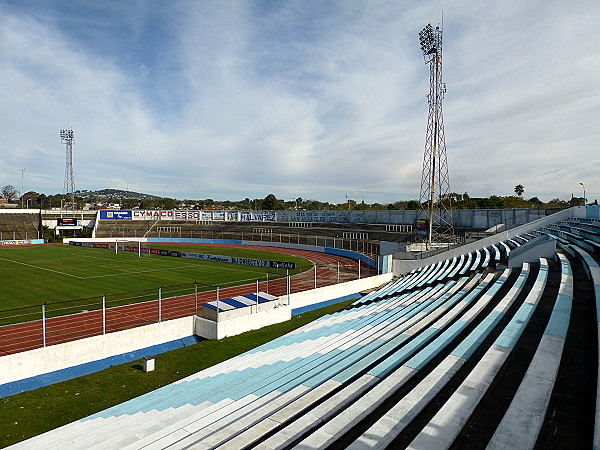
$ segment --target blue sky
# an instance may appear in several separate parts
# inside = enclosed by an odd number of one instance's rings
[[[585,183],[588,199],[600,198],[597,174],[600,167],[600,32],[600,8],[596,1],[397,1],[313,0],[291,1],[116,1],[0,0],[0,185],[12,184],[20,190],[22,168],[24,189],[50,194],[62,192],[65,168],[65,147],[60,142],[59,129],[72,127],[76,136],[73,153],[76,189],[119,188],[178,198],[233,200],[264,197],[271,192],[286,200],[300,197],[343,203],[346,197],[370,203],[412,199],[418,196],[427,117],[428,71],[419,48],[418,33],[428,22],[437,25],[444,10],[444,79],[448,90],[444,102],[444,117],[451,190],[473,196],[512,195],[515,184],[525,185],[525,197],[537,196],[543,200],[581,196],[580,182]]]

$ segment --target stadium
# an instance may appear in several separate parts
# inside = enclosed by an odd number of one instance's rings
[[[416,37],[415,24],[439,13],[439,2],[188,2],[32,2],[0,1],[4,114],[0,123],[4,138],[0,218],[0,447],[16,449],[495,449],[600,448],[600,208],[584,182],[594,179],[598,84],[588,75],[599,59],[594,52],[597,10],[559,2],[473,5],[459,0],[437,24],[426,24]],[[448,90],[442,72],[444,20],[451,31],[447,78],[454,94],[448,126],[454,171],[451,191],[442,103]],[[67,146],[63,193],[49,196],[26,188],[55,193],[60,174],[49,134]],[[78,185],[76,192],[73,150],[76,136],[68,120],[76,121]],[[516,195],[502,198],[508,182]]]
[[[2,266],[19,264],[17,253],[44,247],[56,252],[76,251],[93,260],[96,274],[101,274],[96,258],[159,263],[199,263],[219,247],[259,251],[238,259],[254,268],[276,258],[287,271],[272,272],[269,282],[264,273],[254,273],[252,281],[196,281],[194,286],[163,287],[163,292],[135,290],[74,301],[44,302],[45,318],[40,320],[40,304],[1,312],[1,390],[7,399],[17,399],[17,394],[127,361],[126,354],[146,365],[161,364],[161,352],[207,339],[221,339],[290,319],[297,312],[345,302],[338,310],[250,350],[140,396],[95,412],[14,445],[14,449],[54,446],[73,448],[346,448],[534,448],[585,448],[597,440],[597,300],[599,293],[600,207],[575,207],[547,215],[541,210],[462,210],[455,219],[458,228],[469,229],[462,244],[421,254],[409,260],[401,249],[413,219],[408,211],[387,211],[383,214],[279,211],[220,212],[160,211],[96,211],[94,217],[82,213],[75,223],[92,225],[94,238],[65,238],[65,246],[36,245],[34,224],[59,220],[36,210],[0,214],[3,235],[15,238],[2,241]],[[232,256],[223,257],[211,263],[221,272],[241,264]],[[58,258],[66,274],[70,259],[61,253]]]

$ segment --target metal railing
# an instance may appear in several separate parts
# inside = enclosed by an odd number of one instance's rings
[[[102,295],[86,298],[51,302],[19,308],[0,310],[0,356],[137,327],[192,315],[201,315],[203,303],[261,291],[279,296],[282,303],[288,303],[284,297],[294,293],[374,275],[376,271],[358,260],[342,264],[315,264],[308,271],[293,276],[271,273],[260,278],[214,285],[195,282],[175,285],[165,285],[148,289],[121,293],[106,293]]]

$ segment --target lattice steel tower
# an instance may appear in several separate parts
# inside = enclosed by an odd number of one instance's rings
[[[417,229],[420,234],[427,237],[426,241],[429,246],[433,243],[443,243],[454,242],[454,234],[448,170],[445,139],[442,110],[442,101],[447,88],[442,81],[442,31],[439,26],[434,29],[430,23],[419,33],[420,42],[424,57],[425,63],[429,65],[430,73],[430,90],[427,96],[429,107],[419,204],[420,208],[417,218]]]
[[[65,130],[64,128],[60,130],[61,143],[66,144],[66,168],[65,173],[63,194],[67,199],[70,195],[71,200],[70,207],[66,206],[65,209],[74,211],[76,209],[75,198],[75,193],[72,158],[72,147],[74,140],[74,134],[72,129]],[[69,205],[68,201],[67,205]]]

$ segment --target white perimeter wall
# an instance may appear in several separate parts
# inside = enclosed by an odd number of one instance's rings
[[[78,340],[0,357],[0,385],[11,382],[59,370],[156,345],[194,335],[194,316],[189,316],[103,335],[95,336]]]
[[[209,339],[220,339],[291,319],[291,309],[319,303],[369,289],[376,288],[390,281],[393,276],[392,272],[380,275],[292,294],[288,297],[284,296],[280,297],[281,306],[267,311],[261,311],[246,315],[216,322],[194,316],[175,319],[112,333],[92,337],[0,357],[0,385],[91,362],[183,338],[196,334]]]

